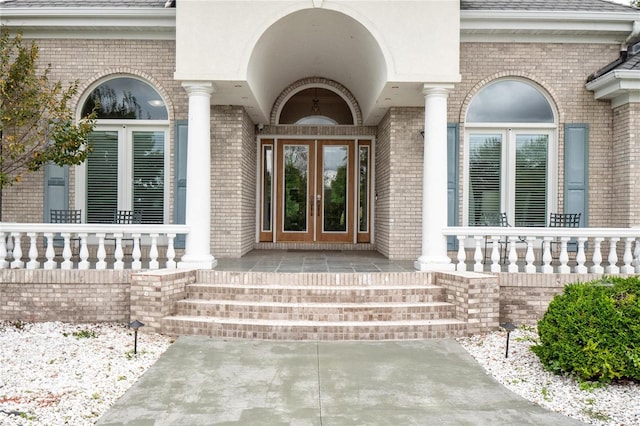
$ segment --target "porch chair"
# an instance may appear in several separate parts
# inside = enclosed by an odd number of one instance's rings
[[[113,224],[142,224],[142,211],[140,210],[130,211],[132,210],[115,210],[114,215]],[[114,244],[114,252],[116,247],[116,238],[110,237],[105,239],[105,241],[109,240],[113,240]],[[131,241],[133,245],[133,238],[122,238],[122,241]]]
[[[82,223],[82,210],[76,209],[65,210],[55,209],[50,209],[50,222],[54,224],[78,224]],[[80,243],[80,237],[70,238],[72,255],[75,256],[79,255]],[[61,236],[57,235],[54,239],[54,247],[59,247],[63,246],[64,242]],[[74,244],[76,248],[74,251]]]
[[[550,213],[549,223],[548,227],[555,227],[576,228],[580,226],[581,213]],[[568,242],[568,251],[577,251],[577,242],[574,238]],[[562,243],[559,241],[550,241],[550,247],[552,258],[557,259],[557,257],[554,257],[554,251],[553,246]],[[542,248],[544,253],[544,241]]]
[[[508,222],[506,212],[500,213],[483,213],[481,219],[479,226],[506,227],[510,226]],[[508,239],[506,237],[502,237],[498,242],[499,244],[500,262],[504,264],[507,254]],[[490,246],[491,240],[485,235],[484,248],[484,263],[486,264],[487,260],[490,260],[491,254]]]

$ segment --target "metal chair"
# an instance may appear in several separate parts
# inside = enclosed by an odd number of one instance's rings
[[[549,223],[548,227],[555,227],[576,228],[580,226],[581,213],[550,213]],[[572,240],[567,243],[572,248],[568,251],[577,251],[577,241]],[[551,241],[550,246],[552,258],[557,258],[553,256],[554,249],[553,251],[553,246],[561,243],[558,241]],[[544,243],[542,249],[544,250]]]
[[[506,212],[500,213],[483,213],[481,217],[481,222],[478,226],[507,227],[510,226],[508,222]],[[499,244],[500,262],[503,263],[507,255],[507,250],[508,240],[506,237],[502,237],[498,242]],[[484,261],[485,265],[487,261],[491,256],[491,252],[489,249],[490,239],[485,235],[484,254]]]
[[[142,224],[142,211],[140,210],[130,211],[132,210],[115,210],[114,215],[113,224]],[[112,237],[109,237],[104,240],[114,240],[114,250],[115,252],[116,239]],[[122,238],[122,241],[131,241],[133,245],[133,238]]]
[[[65,210],[53,209],[50,212],[50,222],[56,224],[78,224],[82,223],[82,210],[76,209]],[[80,240],[79,236],[74,238],[70,238],[72,254],[74,256],[79,255],[80,244]],[[54,247],[58,247],[63,246],[64,242],[61,236],[57,235],[54,239]],[[74,252],[74,246],[73,242],[75,242],[76,249]]]

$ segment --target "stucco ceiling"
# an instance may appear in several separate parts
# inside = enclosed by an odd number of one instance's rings
[[[256,44],[250,59],[247,75],[248,84],[261,112],[268,118],[274,102],[280,93],[292,83],[305,78],[319,76],[337,81],[349,89],[357,100],[367,122],[367,112],[371,111],[387,80],[387,65],[379,45],[370,33],[359,23],[351,18],[339,13],[323,9],[306,9],[286,16],[275,23],[264,32]]]

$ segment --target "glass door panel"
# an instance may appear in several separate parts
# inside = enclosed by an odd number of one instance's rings
[[[317,223],[317,240],[329,242],[353,242],[354,212],[354,164],[354,145],[353,141],[318,141],[318,148],[319,155],[318,166],[316,203],[317,213],[321,213],[320,217],[316,217]]]
[[[277,241],[313,241],[313,214],[314,200],[312,192],[314,175],[314,149],[312,142],[304,141],[283,141],[280,145],[278,153],[278,178],[277,213],[279,221],[277,235]]]

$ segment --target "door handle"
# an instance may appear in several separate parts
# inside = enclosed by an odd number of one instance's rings
[[[317,197],[316,214],[318,216],[320,216],[321,204],[321,195],[318,194]]]
[[[314,207],[313,196],[311,196],[309,200],[309,213],[310,217],[313,217],[314,215]]]

